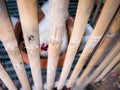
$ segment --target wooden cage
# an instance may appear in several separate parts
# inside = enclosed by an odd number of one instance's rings
[[[51,90],[56,87],[58,90],[62,90],[65,85],[68,90],[72,87],[79,86],[83,84],[86,86],[91,83],[99,82],[104,80],[105,76],[110,73],[111,70],[117,66],[120,67],[120,0],[105,0],[103,5],[103,0],[78,0],[78,4],[73,28],[71,32],[70,39],[66,51],[65,58],[62,58],[63,61],[59,61],[61,45],[64,32],[63,29],[66,24],[66,19],[68,15],[68,9],[70,0],[50,0],[50,32],[49,39],[48,56],[48,60],[44,62],[47,63],[47,68],[46,81],[48,82],[43,83],[42,78],[42,74],[41,69],[42,67],[40,63],[44,63],[40,59],[40,51],[39,46],[40,48],[39,39],[38,20],[37,0],[16,0],[18,8],[23,34],[24,39],[28,57],[33,80],[34,84],[34,90],[42,90],[44,89]],[[17,41],[17,37],[15,35],[14,29],[11,22],[7,9],[6,5],[5,0],[0,0],[0,38],[9,56],[22,88],[25,90],[31,90],[32,88],[29,82],[29,77],[27,76],[23,60],[22,54]],[[73,70],[71,71],[72,64],[77,53],[83,36],[85,32],[85,28],[90,18],[93,25],[93,30],[83,50],[80,54],[80,56]],[[0,78],[9,90],[19,90],[15,83],[11,78],[1,63],[0,64]],[[58,61],[62,65],[63,63],[61,74],[60,72],[60,77],[57,78],[58,81],[55,81],[57,67]],[[95,65],[97,65],[96,70],[93,70]],[[1,86],[0,90],[4,90]],[[83,67],[86,66],[83,71]],[[95,7],[96,2],[97,6]]]

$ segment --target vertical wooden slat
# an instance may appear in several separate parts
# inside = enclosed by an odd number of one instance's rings
[[[66,24],[66,22],[68,11],[69,0],[51,0],[50,5],[51,6],[50,9],[50,34],[49,40],[48,55],[48,59],[47,74],[47,86],[48,90],[52,90],[53,86],[54,88],[54,83],[56,72],[56,71],[58,60],[60,53],[62,41],[64,39],[62,39],[65,32]]]
[[[120,26],[120,9],[119,9],[114,19],[111,24],[107,33],[104,37],[96,51],[94,55],[91,59],[88,65],[87,66],[87,67],[84,71],[80,78],[79,82],[82,82],[90,72],[94,66],[98,61],[101,57],[106,49],[109,45],[112,40],[119,30]]]
[[[4,0],[0,0],[0,38],[3,43],[6,50],[10,58],[16,72],[21,83],[24,90],[30,90],[30,86],[27,78],[26,72],[25,70],[23,61],[18,47],[16,39],[14,33],[12,25],[10,22],[10,21],[7,11],[5,4],[5,1]]]
[[[82,69],[82,68],[87,60],[88,60],[88,56],[89,57],[96,46],[106,31],[107,28],[113,16],[116,11],[117,7],[118,8],[120,1],[120,0],[106,0],[106,2],[104,6],[100,16],[96,25],[87,43],[86,44],[84,49],[82,53],[80,58],[77,63],[74,70],[73,71],[73,72],[68,83],[68,87],[74,86],[73,85],[75,81]],[[77,82],[77,85],[80,85],[82,81],[78,81],[80,82]],[[109,10],[110,9],[112,10]]]
[[[90,83],[94,81],[97,77],[106,67],[115,57],[120,51],[120,38],[117,43],[116,43],[112,49],[108,54],[101,64],[99,66],[90,77],[87,82],[88,83]]]
[[[94,81],[96,82],[101,81],[108,72],[119,62],[120,62],[120,51],[113,60],[107,67],[108,68],[104,68],[106,69],[101,73],[99,77],[98,76],[96,80]]]
[[[62,72],[60,78],[58,89],[62,89],[66,80],[67,77],[69,73],[70,69],[72,65],[72,63],[74,59],[76,53],[81,41],[83,35],[85,31],[85,26],[87,25],[88,19],[92,10],[93,6],[94,0],[79,0],[78,7],[76,15],[75,22],[73,29],[72,35],[70,41],[67,51],[66,58],[65,56],[65,61],[64,63]]]
[[[27,50],[27,54],[29,58],[30,65],[33,78],[35,87],[36,90],[40,90],[44,89],[42,87],[42,78],[41,74],[40,61],[40,56],[39,49],[40,51],[39,44],[39,34],[38,23],[37,8],[37,0],[17,0],[18,8],[21,22],[22,26],[23,33],[25,42],[25,45]]]
[[[13,82],[5,70],[1,64],[0,65],[0,79],[2,80],[9,90],[17,90],[17,89]]]

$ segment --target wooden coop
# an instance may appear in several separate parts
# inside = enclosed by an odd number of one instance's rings
[[[101,87],[94,89],[95,90],[120,90],[120,0],[49,0],[49,8],[46,8],[49,10],[50,32],[46,38],[48,38],[48,54],[47,59],[40,56],[41,51],[42,51],[40,47],[41,43],[40,42],[41,38],[38,38],[42,35],[39,31],[39,21],[45,17],[43,13],[41,13],[41,6],[48,0],[0,0],[0,90],[56,90],[94,90],[87,88],[92,84],[98,84],[102,83]],[[83,38],[85,36],[86,28],[85,30],[87,24],[91,25],[93,29],[91,33],[82,50],[78,49],[81,47]],[[67,47],[64,53],[60,54],[64,39],[65,29],[67,32],[68,42]],[[14,26],[12,22],[11,15],[19,19]],[[24,46],[25,51],[21,48],[21,40],[24,40]],[[113,85],[115,86],[111,88],[113,82],[117,82],[118,79],[118,83]],[[112,81],[107,80],[111,75]],[[115,76],[116,80],[113,80]],[[106,83],[108,84],[106,88]]]

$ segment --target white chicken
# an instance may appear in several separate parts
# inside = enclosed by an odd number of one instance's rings
[[[48,47],[48,40],[50,29],[50,9],[49,11],[50,8],[49,1],[44,4],[43,5],[41,8],[41,9],[45,15],[45,16],[39,23],[39,28],[40,40],[40,44],[41,50],[40,55],[43,57],[47,57],[48,53],[47,49]],[[90,24],[87,24],[85,33],[83,37],[81,42],[80,49],[78,50],[82,51],[83,50],[86,43],[93,29]],[[61,51],[60,53],[64,53],[65,52],[67,48],[68,42],[67,30],[63,30],[65,31],[64,35],[63,40]]]
[[[42,7],[41,8],[41,9],[43,12],[45,16],[44,17],[39,23],[39,27],[40,41],[40,46],[41,50],[40,52],[40,56],[45,57],[49,56],[48,55],[48,49],[47,51],[48,47],[48,39],[50,31],[50,10],[49,10],[50,8],[49,1],[45,3],[44,3]],[[81,42],[80,46],[79,51],[82,51],[83,50],[86,43],[89,38],[90,35],[93,29],[90,24],[87,24],[85,33],[81,41]],[[65,28],[64,32],[65,31],[64,33],[62,45],[61,50],[60,54],[61,52],[61,54],[65,52],[67,48],[68,44],[68,38],[67,31]],[[11,17],[11,19],[14,29],[16,24],[19,20],[17,18],[13,17]],[[73,29],[74,21],[72,17],[71,16],[71,21],[69,22],[70,24],[70,25],[68,23],[68,27],[70,26],[71,28],[68,29],[72,29],[71,30]],[[72,22],[71,24],[70,22],[72,21]]]
[[[50,31],[50,9],[49,11],[50,8],[49,1],[44,4],[43,5],[41,8],[41,9],[43,12],[45,16],[44,17],[39,23],[39,29],[40,41],[40,45],[41,51],[40,52],[40,56],[45,57],[47,57],[48,53],[48,49],[47,51],[48,47],[48,39]],[[62,45],[61,50],[60,54],[61,52],[61,54],[65,52],[68,44],[68,40],[67,31],[65,28],[64,32],[65,31],[64,33]]]

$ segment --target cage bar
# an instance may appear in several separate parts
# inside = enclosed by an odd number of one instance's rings
[[[3,66],[0,64],[0,78],[5,84],[9,90],[17,90],[16,86],[15,85],[12,80],[8,74],[5,70]]]
[[[77,0],[73,4],[74,0],[49,0],[50,6],[49,8],[50,12],[50,31],[49,36],[48,55],[48,61],[45,57],[45,61],[40,61],[40,44],[39,39],[41,32],[39,35],[38,20],[38,8],[41,8],[41,4],[48,0],[40,0],[37,2],[37,0],[0,0],[0,39],[2,43],[0,41],[0,78],[3,82],[0,82],[0,90],[4,90],[4,88],[12,90],[18,90],[22,84],[22,90],[32,90],[30,89],[41,90],[46,89],[51,90],[55,88],[61,90],[67,86],[68,90],[72,87],[79,85],[80,89],[82,85],[85,86],[91,83],[95,83],[99,81],[104,81],[108,75],[112,73],[116,68],[118,69],[120,65],[120,34],[119,36],[120,28],[120,0],[105,0],[104,4],[102,0]],[[13,16],[20,17],[20,21],[17,22],[22,25],[23,36],[25,43],[25,49],[27,49],[26,55],[28,55],[29,61],[30,66],[25,64],[25,68],[23,61],[21,48],[18,48],[19,44],[17,41],[19,36],[17,36],[17,40],[16,39],[14,32],[16,30],[16,27],[14,31],[12,24],[12,19],[10,20],[9,16],[14,13]],[[71,40],[68,44],[67,51],[62,55],[66,55],[63,65],[60,61],[62,68],[58,66],[58,62],[60,55],[62,44],[63,37],[66,32],[68,33],[68,41]],[[81,44],[86,32],[85,31],[87,23],[92,23],[95,27],[87,42],[82,52],[77,52],[79,47]],[[71,24],[70,31],[66,30],[68,22],[68,18],[71,18]],[[68,15],[69,12],[74,18],[75,11],[77,6],[77,11],[75,19],[75,23],[73,18]],[[5,2],[13,3],[13,8],[11,4],[7,4],[7,7]],[[44,67],[39,63],[46,62]],[[41,68],[45,67],[45,69],[41,72]],[[58,78],[55,80],[57,72]],[[30,86],[30,84],[34,84],[34,86]],[[9,57],[10,57],[11,62],[9,61]],[[13,67],[12,67],[11,63],[12,61]],[[99,67],[93,67],[97,65]],[[27,70],[27,76],[25,70]],[[46,79],[43,82],[42,79]],[[76,5],[78,1],[78,6]],[[16,5],[18,7],[18,11],[17,9]],[[42,73],[44,74],[42,78]],[[72,10],[73,7],[75,10]],[[6,52],[4,49],[5,46]],[[80,75],[80,78],[77,76]],[[38,3],[39,6],[37,8]],[[70,5],[74,5],[70,7]],[[107,53],[106,55],[106,51],[108,51]],[[9,56],[7,56],[7,52]],[[46,80],[47,78],[47,82],[45,82]],[[105,5],[102,7],[100,6]],[[7,10],[8,7],[8,12]],[[18,12],[19,9],[19,14]],[[15,68],[15,73],[14,71]],[[32,71],[32,76],[31,74]],[[28,79],[27,77],[28,74]],[[60,74],[60,79],[59,77]],[[29,77],[29,82],[28,80]]]
[[[41,90],[43,89],[42,82],[41,70],[40,65],[40,53],[39,38],[38,20],[37,9],[37,0],[30,0],[32,1],[26,0],[17,0],[17,2],[20,18],[22,26],[22,28],[25,44],[27,50],[27,54],[29,59],[32,75],[34,81],[35,89],[37,90]]]
[[[108,31],[101,42],[95,53],[92,57],[86,69],[86,71],[85,69],[83,73],[80,77],[80,80],[81,82],[84,81],[84,80],[90,72],[97,62],[98,62],[105,51],[106,49],[109,45],[115,36],[118,32],[120,27],[120,16],[119,18],[120,14],[120,10],[119,10],[114,18],[114,21],[113,19],[112,23],[109,28]]]
[[[70,80],[68,84],[68,86],[69,86],[71,87],[74,83],[80,72],[81,72],[82,68],[86,62],[96,46],[99,42],[106,31],[108,26],[110,23],[119,5],[120,1],[118,0],[114,1],[116,0],[107,0],[103,8],[99,18],[93,31],[87,43],[86,44],[84,49],[82,53],[80,58],[79,59],[77,64],[76,65],[74,70],[73,71],[72,76],[71,74]],[[77,82],[77,85],[80,85],[82,83],[82,79],[81,81]],[[112,11],[109,10],[110,7]],[[116,7],[111,7],[114,6]]]
[[[87,82],[87,83],[91,83],[92,82],[96,79],[99,74],[100,76],[100,74],[107,66],[107,65],[111,64],[110,63],[115,57],[119,52],[120,50],[120,39],[119,39],[112,49],[108,54],[103,61],[99,66],[90,77]]]
[[[50,5],[51,6],[50,9],[50,33],[49,40],[48,55],[48,59],[47,74],[47,84],[48,90],[49,90],[53,89],[54,85],[54,83],[56,72],[58,61],[60,54],[61,47],[62,41],[64,39],[62,39],[65,32],[64,29],[65,31],[66,26],[66,22],[68,11],[69,0],[51,0]]]
[[[23,89],[28,90],[30,90],[30,86],[27,78],[26,72],[25,70],[23,61],[18,47],[16,39],[14,33],[13,28],[8,15],[6,7],[5,2],[4,0],[0,0],[0,38],[3,43],[4,46],[10,58],[15,70],[20,81],[22,85]]]
[[[119,52],[109,65],[105,68],[103,72],[99,75],[95,81],[96,82],[97,82],[101,81],[104,77],[105,76],[109,73],[107,72],[111,72],[109,71],[116,66],[118,62],[119,64],[120,60],[120,52]]]
[[[66,55],[65,60],[63,67],[63,69],[61,73],[59,84],[58,89],[62,89],[64,86],[64,84],[66,80],[68,75],[73,62],[74,58],[76,54],[81,41],[83,35],[85,31],[85,28],[87,24],[89,17],[93,7],[94,0],[79,0],[77,11],[76,15],[75,22],[73,29],[72,34],[68,47]]]

